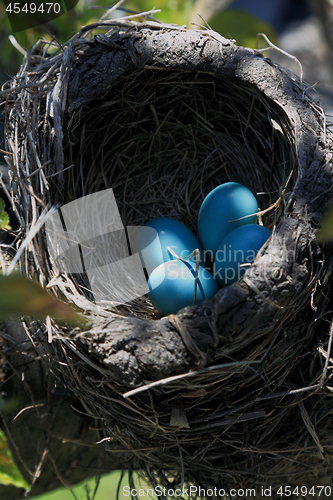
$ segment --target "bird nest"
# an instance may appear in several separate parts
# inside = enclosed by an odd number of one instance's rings
[[[304,82],[255,50],[243,48],[209,30],[194,30],[154,22],[104,21],[83,29],[64,46],[47,53],[44,42],[38,42],[8,87],[3,89],[7,147],[12,177],[17,188],[16,207],[21,222],[19,255],[22,272],[39,282],[57,296],[79,307],[92,326],[82,329],[61,326],[56,320],[31,325],[35,338],[51,356],[53,373],[73,392],[94,421],[107,450],[119,454],[130,469],[144,470],[152,484],[172,488],[190,485],[204,487],[207,498],[221,498],[233,488],[255,487],[259,499],[261,485],[273,486],[272,498],[280,498],[276,488],[283,484],[312,486],[324,481],[330,463],[333,404],[329,389],[332,256],[328,245],[320,245],[314,237],[327,208],[332,188],[332,141],[321,106],[310,97]],[[240,281],[219,291],[213,299],[162,318],[145,296],[114,301],[107,271],[113,262],[108,252],[110,221],[109,201],[115,198],[123,228],[140,226],[152,218],[167,216],[183,222],[197,234],[197,215],[204,197],[219,184],[229,181],[241,182],[257,196],[262,223],[273,231],[272,236]],[[90,237],[77,236],[84,226],[89,228],[95,258],[99,263],[93,285],[87,261],[66,271],[57,251],[60,236],[67,232],[81,249]],[[76,207],[71,221],[64,206]],[[213,496],[206,491],[217,487]],[[103,200],[96,210],[96,200]]]

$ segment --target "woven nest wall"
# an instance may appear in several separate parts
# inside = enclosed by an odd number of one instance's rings
[[[309,97],[305,83],[256,51],[243,48],[209,30],[198,31],[150,22],[107,22],[82,29],[70,42],[47,57],[43,43],[37,44],[4,94],[3,105],[6,117],[6,139],[12,176],[17,187],[16,206],[22,223],[18,239],[30,238],[19,248],[22,271],[58,296],[78,306],[93,325],[88,329],[62,327],[53,318],[51,326],[31,324],[34,337],[52,360],[52,369],[63,383],[72,390],[101,431],[107,449],[120,454],[127,466],[145,471],[153,485],[191,484],[228,490],[233,487],[291,484],[313,484],[330,479],[333,421],[333,403],[329,386],[332,258],[330,247],[317,243],[315,235],[332,195],[332,137],[326,128],[326,118],[320,106]],[[86,272],[65,273],[51,257],[43,223],[49,213],[77,199],[112,189],[124,226],[138,226],[155,217],[168,216],[183,222],[195,232],[198,210],[205,196],[216,186],[227,181],[237,181],[249,187],[258,198],[263,224],[273,230],[272,238],[240,281],[219,291],[214,299],[161,319],[145,296],[122,305],[95,300]],[[91,212],[96,237],[108,233],[109,221]],[[100,251],[102,265],[108,265],[108,258]]]

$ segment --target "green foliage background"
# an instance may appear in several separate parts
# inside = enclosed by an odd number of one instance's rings
[[[154,16],[164,22],[185,25],[190,28],[195,27],[192,23],[204,24],[198,13],[214,28],[224,36],[235,39],[238,45],[256,47],[256,36],[258,32],[265,32],[269,38],[275,39],[275,35],[270,25],[253,17],[246,13],[238,10],[232,10],[232,0],[217,0],[208,2],[211,8],[207,9],[206,1],[198,0],[158,0],[155,4],[154,0],[126,0],[121,7],[136,12],[143,12],[156,8],[162,11]],[[97,0],[80,0],[76,7],[64,15],[46,24],[19,32],[14,35],[19,45],[28,52],[39,38],[44,38],[48,40],[55,38],[58,42],[63,43],[69,39],[84,25],[94,22],[109,8],[115,4],[115,0],[104,0],[104,2],[97,2]],[[14,76],[22,61],[22,54],[14,48],[8,37],[12,33],[4,3],[0,1],[0,69],[3,73],[0,78],[5,81],[5,74],[9,77]],[[127,15],[118,9],[115,15]],[[228,11],[220,8],[224,5],[228,6]],[[101,5],[106,8],[93,8],[97,5]]]
[[[37,500],[115,500],[117,497],[117,492],[119,481],[121,478],[121,471],[115,471],[110,474],[102,477],[98,486],[97,492],[95,497],[93,497],[96,485],[96,481],[92,479],[73,487],[72,492],[65,488],[61,488],[53,492],[39,496],[33,498]],[[145,493],[150,486],[140,479],[136,478],[135,482],[138,493],[138,498],[154,500],[158,500],[159,497],[143,495],[140,493]],[[123,487],[128,486],[129,482],[127,473],[122,479],[119,491],[119,500],[127,500],[131,498],[127,493],[128,490],[123,491]],[[144,490],[139,492],[139,489]]]

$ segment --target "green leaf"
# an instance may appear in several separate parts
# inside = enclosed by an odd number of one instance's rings
[[[38,284],[18,274],[12,274],[8,276],[0,276],[0,317],[21,316],[27,316],[44,319],[48,315],[52,318],[68,322],[75,325],[82,325],[85,321],[71,306],[55,298]]]
[[[0,484],[7,485],[13,485],[18,488],[23,488],[28,491],[29,486],[22,476],[20,472],[17,468],[14,462],[10,451],[7,444],[6,437],[0,429]]]
[[[4,210],[5,206],[5,202],[0,198],[0,229],[11,230],[11,226],[9,224],[9,217],[6,211]]]
[[[186,24],[189,27],[191,11],[193,7],[193,0],[159,0],[159,2],[154,3],[150,0],[143,0],[139,1],[135,0],[136,1],[127,1],[123,6],[136,12],[142,12],[151,10],[156,8],[162,11],[158,13],[155,13],[153,17],[165,23],[172,23],[180,25]]]
[[[209,24],[211,28],[227,38],[232,38],[236,40],[237,45],[250,48],[256,48],[257,38],[257,33],[265,33],[268,38],[274,43],[276,43],[276,36],[272,27],[267,23],[241,10],[231,9],[229,10],[221,11],[210,19],[209,20]],[[258,48],[263,48],[268,46],[261,36],[258,41]]]
[[[321,242],[326,242],[333,241],[333,203],[332,203],[329,208],[328,212],[321,225],[317,234],[317,240]]]

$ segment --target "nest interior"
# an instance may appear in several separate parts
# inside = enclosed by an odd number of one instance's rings
[[[230,181],[241,182],[255,193],[263,210],[262,221],[264,225],[273,229],[279,221],[285,201],[290,193],[297,177],[296,155],[293,147],[292,132],[279,108],[273,103],[267,103],[259,92],[236,82],[230,83],[224,78],[200,72],[158,71],[142,69],[118,79],[109,92],[83,106],[72,122],[64,155],[70,168],[65,181],[66,188],[62,194],[62,204],[90,194],[112,188],[124,226],[140,226],[157,217],[170,217],[185,223],[197,236],[197,217],[202,201],[209,192],[221,183]],[[154,318],[159,317],[146,296],[144,300],[136,301],[118,311]],[[108,220],[95,220],[101,235],[107,232]],[[83,295],[90,285],[84,283],[81,288]]]
[[[218,40],[207,33],[152,24],[121,23],[105,36],[93,35],[93,29],[81,32],[61,52],[46,58],[38,47],[22,67],[5,96],[7,118],[6,133],[12,173],[18,185],[17,209],[22,221],[21,237],[37,226],[39,230],[22,255],[22,271],[80,307],[93,322],[92,328],[84,331],[62,327],[53,319],[53,344],[47,344],[40,332],[46,332],[46,325],[31,326],[34,338],[53,359],[53,371],[70,387],[98,428],[108,450],[117,452],[134,467],[145,471],[153,485],[195,484],[226,489],[242,485],[279,485],[284,479],[294,484],[311,483],[315,477],[326,478],[330,463],[333,401],[327,395],[329,347],[331,254],[329,247],[317,243],[314,236],[330,198],[332,138],[327,131],[322,109],[307,95],[304,83],[257,52]],[[124,226],[138,226],[155,217],[168,216],[182,221],[195,232],[198,210],[207,192],[227,180],[243,183],[257,195],[263,223],[274,231],[266,250],[247,272],[241,282],[219,291],[214,300],[161,319],[145,297],[116,308],[94,302],[86,274],[62,275],[50,258],[42,223],[51,204],[55,207],[112,187]],[[101,235],[107,221],[96,220]]]

